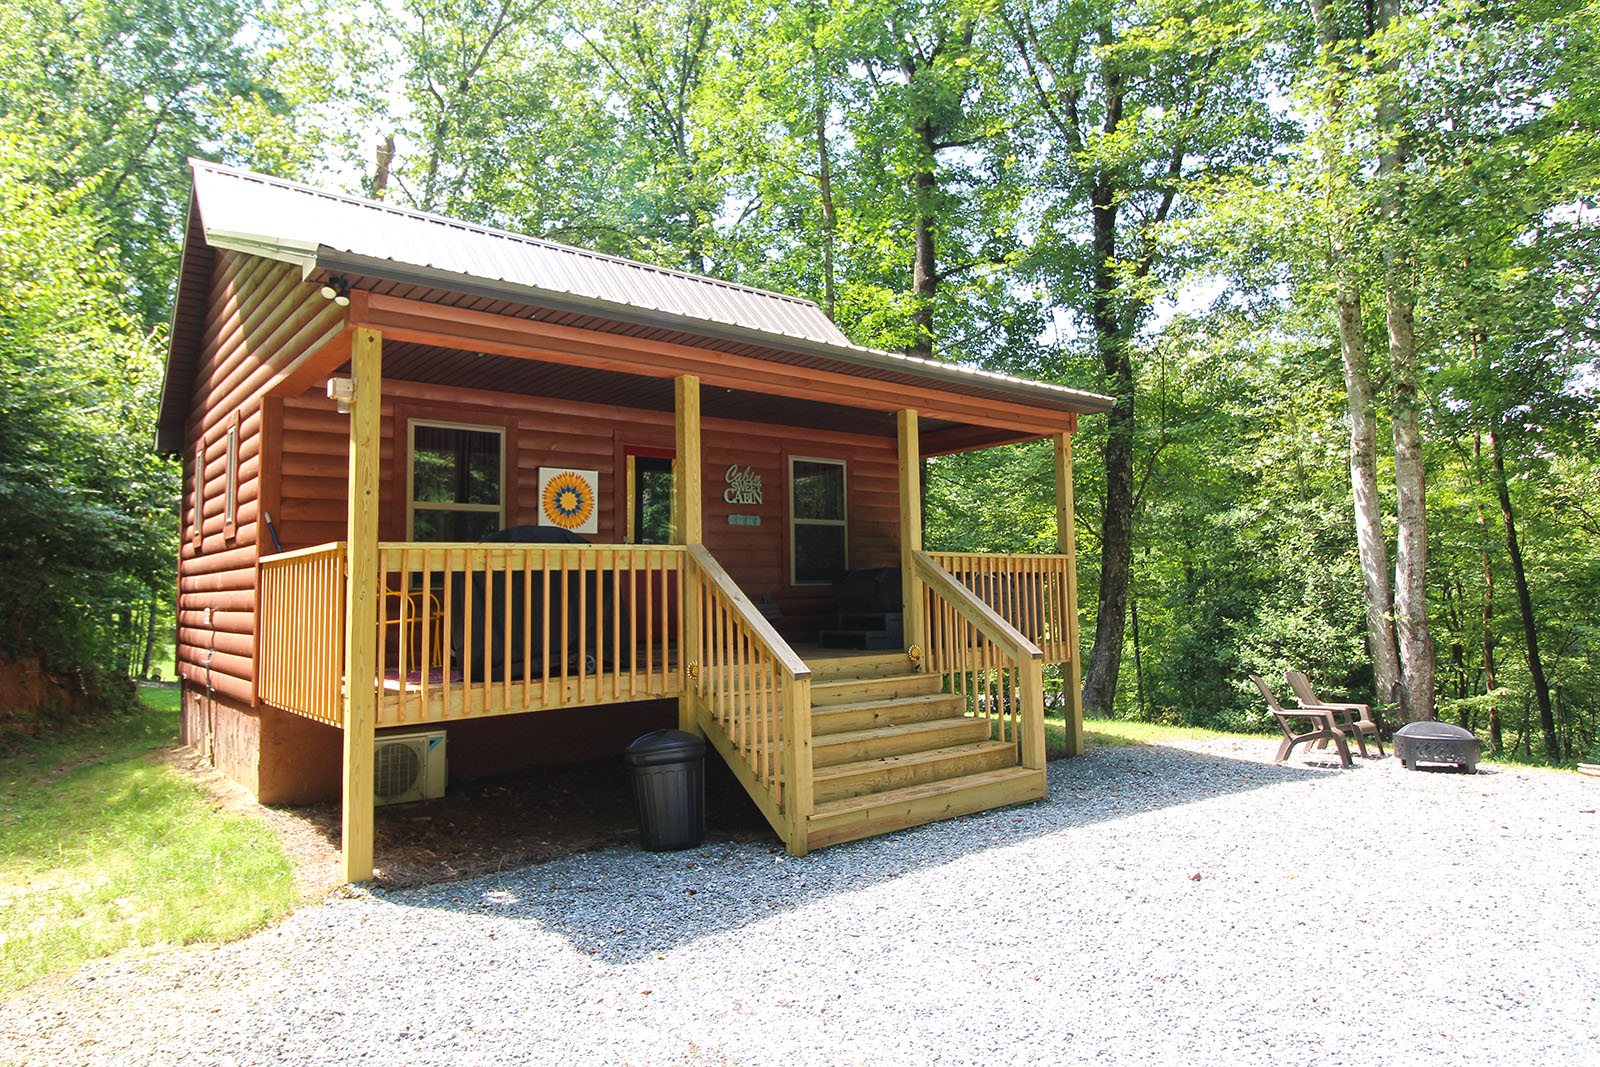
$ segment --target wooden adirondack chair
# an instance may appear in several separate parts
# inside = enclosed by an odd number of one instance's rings
[[[1281,706],[1262,678],[1252,673],[1250,678],[1258,688],[1284,734],[1274,761],[1281,763],[1288,757],[1294,746],[1303,742],[1315,742],[1321,740],[1331,740],[1337,748],[1342,767],[1349,768],[1353,766],[1345,734],[1338,724],[1336,710],[1327,707],[1307,706],[1287,709]],[[1307,720],[1314,727],[1309,732],[1296,733],[1291,725],[1291,720]]]
[[[1295,670],[1288,670],[1284,676],[1301,705],[1332,708],[1339,714],[1339,724],[1342,729],[1355,735],[1358,747],[1363,758],[1369,757],[1364,739],[1370,734],[1377,747],[1379,757],[1385,756],[1382,742],[1380,725],[1367,704],[1326,701],[1319,698],[1305,674]]]

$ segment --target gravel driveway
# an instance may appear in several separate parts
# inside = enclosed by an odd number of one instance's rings
[[[715,843],[691,852],[658,855],[615,849],[429,889],[336,899],[302,909],[276,928],[234,945],[120,957],[24,993],[0,1009],[0,1062],[206,1064],[587,1064],[1414,1063],[1600,1064],[1600,783],[1577,775],[1492,768],[1477,776],[1403,772],[1393,757],[1341,772],[1313,757],[1274,768],[1271,741],[1253,739],[1096,752],[1052,766],[1050,800],[791,858],[769,845]]]

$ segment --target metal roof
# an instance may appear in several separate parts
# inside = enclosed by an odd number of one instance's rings
[[[812,302],[788,296],[340,194],[198,160],[191,160],[196,198],[207,244],[296,263],[309,275],[327,251],[575,297],[756,330],[781,337],[834,344],[849,344],[840,329]]]
[[[956,364],[856,346],[810,301],[335,193],[201,160],[190,160],[194,184],[156,443],[164,452],[180,449],[190,397],[212,249],[223,249],[298,264],[304,277],[346,275],[359,287],[579,324],[587,328],[652,337],[830,371],[1077,413],[1108,412],[1112,397]]]

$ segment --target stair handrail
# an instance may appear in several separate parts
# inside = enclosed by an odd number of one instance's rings
[[[1046,756],[1045,749],[1042,650],[925,551],[915,550],[911,553],[915,574],[928,592],[944,599],[961,618],[1000,649],[1003,655],[1012,662],[1020,683],[1022,708],[1021,765],[1031,769],[1044,769]],[[923,632],[916,637],[927,651],[922,662],[928,663],[936,614],[931,610],[923,610]]]
[[[811,724],[811,669],[783,638],[703,544],[687,545],[689,572],[683,595],[693,603],[687,633],[692,680],[689,687],[698,717],[717,728],[707,733],[774,827],[784,837],[790,853],[805,855],[807,822],[814,806]],[[707,698],[709,681],[725,670],[732,685],[736,663],[717,663],[718,644],[700,610],[700,576],[704,577],[712,596],[729,615],[746,638],[770,659],[777,672],[776,712],[780,719],[776,738],[762,738],[764,744],[781,738],[781,777],[756,762],[757,746],[741,745],[729,726],[738,727],[720,713],[715,700]],[[745,663],[747,685],[752,667]],[[758,678],[753,688],[764,692]]]

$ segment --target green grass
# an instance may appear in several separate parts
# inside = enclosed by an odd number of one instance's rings
[[[1144,745],[1156,745],[1173,741],[1220,739],[1237,736],[1258,736],[1235,734],[1219,730],[1198,727],[1174,726],[1122,720],[1085,719],[1085,737],[1087,747],[1126,747]],[[1065,751],[1065,734],[1064,719],[1046,716],[1047,750],[1052,758]]]
[[[154,759],[156,750],[176,740],[177,690],[144,688],[146,708],[64,732],[0,759],[0,997],[44,977],[69,971],[83,962],[128,948],[216,941],[241,936],[283,916],[295,903],[292,869],[269,826],[253,817],[218,812],[199,788]]]

